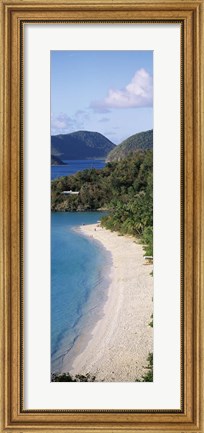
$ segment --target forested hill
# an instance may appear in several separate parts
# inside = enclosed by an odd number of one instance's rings
[[[153,215],[153,153],[151,149],[147,151],[140,151],[118,162],[113,162],[109,163],[102,169],[98,170],[94,169],[90,169],[79,172],[72,176],[62,177],[52,181],[52,197],[51,199],[52,211],[92,211],[104,208],[109,210],[109,215],[103,219],[102,223],[109,229],[140,236],[148,247],[147,253],[152,255]],[[71,191],[78,194],[66,194]]]
[[[101,158],[106,158],[109,152],[115,148],[115,144],[114,144],[107,138],[103,135],[97,132],[83,131],[78,131],[63,135],[55,135],[51,137],[51,152],[53,156],[56,156],[63,160],[73,160]]]
[[[122,143],[117,146],[109,153],[107,157],[107,161],[118,161],[139,150],[143,150],[152,149],[153,147],[153,130],[150,130],[142,132],[133,135],[128,138],[122,142]]]

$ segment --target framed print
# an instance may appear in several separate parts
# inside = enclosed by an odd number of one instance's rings
[[[153,2],[90,1],[42,2],[6,0],[1,3],[1,125],[1,251],[1,432],[38,432],[119,431],[204,432],[203,419],[203,227],[203,1]]]

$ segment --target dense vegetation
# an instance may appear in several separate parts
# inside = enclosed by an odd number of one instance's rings
[[[153,382],[153,352],[149,353],[147,360],[148,363],[146,367],[144,368],[148,371],[143,375],[141,380],[136,380],[136,382]]]
[[[105,216],[102,220],[102,225],[109,229],[118,231],[122,234],[130,234],[141,238],[146,247],[146,255],[152,255],[153,251],[153,165],[152,150],[140,151],[118,162],[108,163],[102,170],[90,169],[79,172],[72,176],[62,177],[52,182],[52,211],[92,211],[104,208],[109,210],[108,216]],[[67,195],[62,192],[71,190],[79,193],[77,195]]]
[[[118,161],[139,150],[145,150],[152,149],[153,147],[153,130],[149,130],[149,131],[142,132],[132,135],[117,146],[108,154],[107,159],[109,161]]]
[[[57,135],[51,137],[51,152],[53,156],[59,156],[62,160],[66,160],[98,158],[105,158],[108,154],[115,146],[112,142],[103,135],[97,132],[83,131],[78,131],[73,133]]]
[[[51,377],[51,381],[54,382],[94,382],[95,380],[95,376],[91,376],[88,372],[86,375],[79,375],[73,376],[69,373],[63,373],[61,374],[53,373]]]
[[[65,165],[65,164],[60,158],[53,155],[51,155],[51,165]]]

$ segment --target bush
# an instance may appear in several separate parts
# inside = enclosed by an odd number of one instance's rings
[[[94,382],[95,380],[95,376],[91,376],[88,372],[86,375],[79,375],[73,376],[69,373],[64,373],[60,374],[56,373],[53,373],[51,377],[51,381],[54,382]]]
[[[145,247],[145,255],[149,256],[153,256],[153,227],[145,227],[142,236],[142,242],[144,243]]]
[[[148,363],[147,367],[144,367],[149,371],[143,375],[141,380],[136,380],[136,382],[153,382],[153,353],[149,353],[148,357],[147,359]]]

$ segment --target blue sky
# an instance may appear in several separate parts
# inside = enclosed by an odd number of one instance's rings
[[[113,142],[117,144],[131,135],[144,130],[152,129],[153,125],[153,55],[153,51],[51,51],[51,135],[64,134],[79,130],[97,131],[103,134]]]

